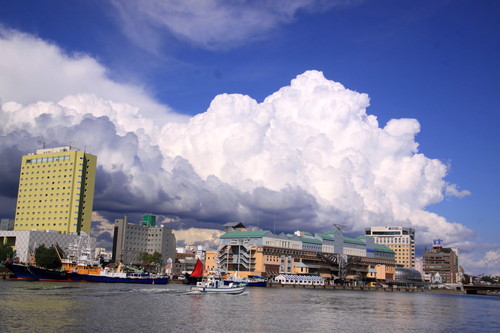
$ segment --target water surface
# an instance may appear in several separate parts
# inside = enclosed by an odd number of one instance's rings
[[[175,284],[163,285],[144,285],[60,282],[13,281],[0,280],[0,297],[1,301],[0,324],[1,332],[193,332],[418,332],[500,332],[500,297],[468,295],[455,295],[420,293],[348,291],[312,289],[268,288],[249,288],[247,292],[239,295],[187,295],[188,286]]]

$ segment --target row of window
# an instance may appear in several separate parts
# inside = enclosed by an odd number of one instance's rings
[[[40,163],[54,162],[63,161],[69,161],[70,159],[70,155],[64,155],[60,156],[48,157],[38,158],[28,159],[27,158],[26,163],[34,163],[32,164]]]
[[[381,244],[410,244],[410,238],[408,237],[375,237],[375,242]]]

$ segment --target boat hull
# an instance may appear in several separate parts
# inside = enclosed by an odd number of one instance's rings
[[[191,276],[190,274],[186,273],[185,276],[187,284],[191,285],[195,285],[199,282],[202,281],[203,277],[199,277]]]
[[[5,263],[5,267],[6,267],[15,275],[15,279],[20,280],[28,280],[33,281],[38,280],[38,277],[33,274],[29,269],[29,267],[30,266],[16,263]]]
[[[213,294],[240,294],[244,292],[246,287],[242,286],[244,287],[220,288],[204,287],[200,287],[196,286],[198,287],[194,287],[190,290],[195,291],[202,293]]]
[[[31,273],[40,281],[69,281],[68,273],[65,271],[59,271],[51,270],[34,266],[29,266],[28,268]]]
[[[69,274],[70,281],[83,282],[90,282],[113,283],[123,283],[146,284],[168,284],[169,278],[167,277],[122,277],[101,275],[81,274],[73,272]]]

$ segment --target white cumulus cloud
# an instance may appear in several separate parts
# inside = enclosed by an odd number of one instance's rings
[[[11,32],[3,32],[0,39],[0,69],[9,73],[0,77],[1,106],[0,111],[0,143],[2,182],[0,189],[2,197],[13,198],[16,174],[21,155],[31,152],[45,142],[48,147],[72,144],[98,156],[98,170],[94,208],[101,216],[150,213],[175,218],[172,227],[218,229],[227,221],[240,221],[248,225],[287,231],[298,229],[317,231],[331,229],[334,222],[347,225],[349,231],[362,232],[363,228],[372,225],[407,225],[417,229],[419,242],[428,244],[434,238],[442,238],[451,243],[466,239],[473,234],[472,230],[426,210],[426,206],[440,202],[456,186],[445,181],[447,166],[438,160],[429,158],[419,151],[416,138],[421,126],[416,119],[393,119],[381,127],[375,116],[368,113],[369,95],[347,89],[342,84],[326,79],[320,71],[306,71],[260,103],[248,96],[223,94],[215,97],[208,110],[190,118],[178,115],[159,105],[138,88],[113,82],[106,77],[104,69],[92,58],[67,56],[55,46],[30,36]],[[30,63],[31,56],[25,54],[29,46],[35,54],[47,54],[30,67],[35,76],[34,80],[27,76],[23,63]],[[73,79],[89,80],[85,85],[73,84]],[[13,78],[17,79],[16,88],[9,86]],[[81,68],[68,74],[67,68]],[[31,93],[42,88],[41,96]],[[11,62],[7,72],[6,59]]]

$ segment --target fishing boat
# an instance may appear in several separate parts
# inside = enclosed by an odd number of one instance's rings
[[[16,276],[15,279],[18,280],[41,281],[68,281],[69,279],[66,271],[62,270],[56,270],[48,269],[32,265],[28,265],[17,263],[5,263],[5,266]]]
[[[62,270],[56,270],[48,269],[36,266],[28,266],[28,269],[38,281],[69,281],[68,274],[66,271]]]
[[[240,294],[244,292],[246,288],[246,284],[240,284],[230,283],[229,285],[225,285],[223,280],[218,277],[213,276],[209,276],[198,282],[197,281],[196,285],[191,287],[191,292],[214,294]]]
[[[9,262],[5,262],[5,267],[9,269],[15,276],[15,278],[13,279],[20,280],[25,280],[34,281],[39,279],[29,270],[29,265],[21,264],[22,263]]]
[[[186,273],[185,276],[187,283],[191,285],[196,285],[197,283],[202,281],[203,277],[203,271],[204,269],[203,264],[200,259],[197,259],[195,266],[191,274]]]
[[[158,276],[146,273],[142,274],[138,273],[133,273],[119,272],[106,270],[102,270],[99,274],[82,274],[75,272],[69,272],[69,278],[71,281],[82,282],[93,282],[116,283],[124,283],[147,284],[168,284],[169,280],[169,276]]]

